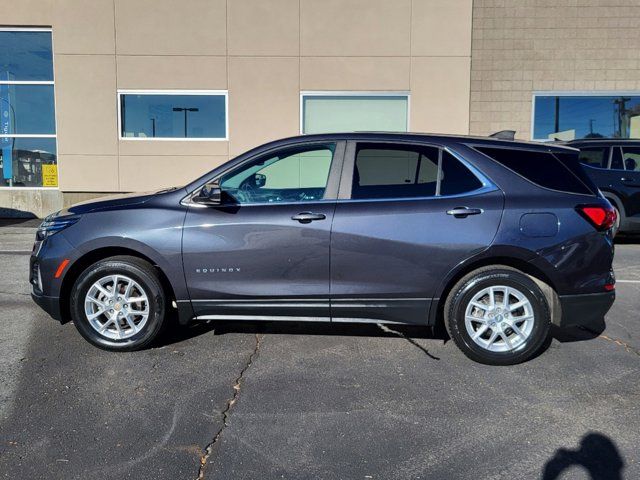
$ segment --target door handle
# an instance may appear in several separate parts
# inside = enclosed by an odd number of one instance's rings
[[[465,218],[470,215],[477,215],[483,213],[483,209],[464,207],[456,207],[456,208],[449,210],[446,212],[448,215],[452,215],[456,218]]]
[[[622,177],[620,180],[624,185],[629,186],[640,186],[640,180],[633,178],[626,177]]]
[[[298,214],[291,217],[292,220],[295,220],[301,223],[309,223],[313,221],[322,220],[326,219],[326,214],[307,212],[303,212]]]

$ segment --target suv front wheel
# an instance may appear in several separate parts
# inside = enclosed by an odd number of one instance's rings
[[[99,261],[80,274],[73,287],[70,300],[70,308],[74,324],[83,337],[91,343],[106,350],[123,351],[139,350],[146,347],[158,336],[165,322],[166,298],[162,286],[154,269],[149,263],[136,257],[124,256],[116,256]]]
[[[526,361],[538,352],[547,338],[551,324],[549,307],[544,294],[535,281],[525,274],[513,268],[504,266],[490,266],[475,271],[465,276],[453,287],[445,304],[445,324],[449,334],[459,348],[470,358],[481,363],[493,365],[511,365]]]

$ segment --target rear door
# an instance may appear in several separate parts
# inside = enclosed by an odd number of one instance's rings
[[[339,196],[334,216],[331,241],[331,313],[333,321],[361,321],[380,320],[405,323],[426,324],[434,293],[442,280],[454,266],[490,245],[499,226],[503,205],[503,194],[485,178],[452,152],[437,146],[408,143],[366,142],[348,142]]]

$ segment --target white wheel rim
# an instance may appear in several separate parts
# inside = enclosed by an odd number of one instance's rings
[[[120,340],[129,338],[140,332],[147,323],[149,315],[149,301],[146,293],[139,283],[124,275],[109,275],[99,279],[90,287],[85,298],[85,314],[88,322],[97,333],[106,338],[114,340]]]
[[[476,293],[466,306],[465,313],[465,322],[466,330],[472,340],[483,349],[493,352],[506,352],[519,350],[524,347],[534,327],[535,317],[532,305],[528,298],[520,291],[512,287],[500,285],[486,288]]]

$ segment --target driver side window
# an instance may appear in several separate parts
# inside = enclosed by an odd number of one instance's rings
[[[329,172],[335,149],[335,144],[323,144],[289,149],[260,157],[223,176],[220,180],[220,187],[224,196],[239,204],[261,203],[306,202],[317,201],[323,198],[329,176]]]

